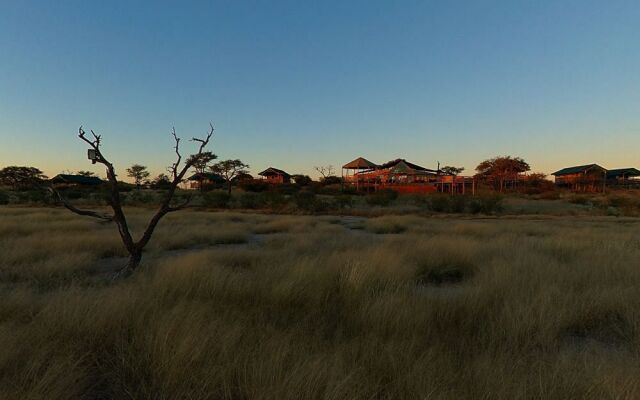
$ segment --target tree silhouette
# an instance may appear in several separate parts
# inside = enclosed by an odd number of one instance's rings
[[[213,160],[217,159],[217,155],[216,155],[211,152],[207,151],[202,154],[199,160],[195,163],[194,162],[193,169],[194,169],[196,173],[198,173],[202,174],[206,172],[209,167],[209,165]]]
[[[91,177],[95,176],[95,173],[91,171],[89,171],[81,170],[77,172],[78,175],[86,177]]]
[[[127,176],[133,179],[137,187],[140,187],[143,182],[151,175],[147,170],[147,167],[139,164],[134,164],[130,168],[126,168]]]
[[[440,171],[446,175],[451,175],[456,176],[463,172],[466,169],[462,167],[446,166],[445,166],[440,169]]]
[[[315,166],[314,169],[321,175],[322,179],[323,180],[324,180],[329,177],[335,176],[335,170],[333,166],[332,165],[329,165],[325,166]]]
[[[22,188],[37,184],[48,178],[38,168],[23,166],[9,166],[0,170],[0,184],[13,187],[15,189]]]
[[[176,154],[176,160],[169,169],[170,173],[170,183],[157,210],[148,223],[142,235],[137,241],[133,239],[122,205],[115,168],[101,152],[101,136],[91,131],[92,138],[88,138],[84,130],[80,126],[78,137],[90,146],[90,154],[93,162],[105,165],[109,189],[108,202],[113,212],[112,214],[105,214],[94,211],[79,209],[68,202],[53,186],[48,187],[50,191],[54,193],[67,209],[80,215],[88,216],[105,221],[112,221],[116,223],[121,239],[129,255],[128,263],[113,277],[126,277],[139,267],[142,257],[143,250],[150,240],[159,222],[166,214],[180,210],[188,206],[190,198],[178,205],[173,204],[172,200],[179,184],[184,178],[189,169],[198,161],[212,137],[214,129],[210,123],[210,129],[204,139],[192,137],[192,141],[199,143],[197,152],[188,157],[183,163],[183,158],[180,152],[180,139],[176,134],[175,129],[171,130],[175,143],[174,150]]]
[[[249,168],[249,164],[244,164],[241,160],[237,159],[233,160],[227,160],[221,161],[217,163],[210,167],[210,171],[221,176],[224,178],[227,184],[228,193],[231,194],[232,181],[236,177],[248,173],[247,169]]]

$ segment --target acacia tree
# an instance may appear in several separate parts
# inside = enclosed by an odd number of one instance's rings
[[[152,183],[153,187],[158,188],[164,188],[168,187],[171,183],[169,176],[163,173],[162,173],[157,176],[157,177],[153,179]]]
[[[209,167],[209,165],[213,160],[217,159],[217,155],[216,155],[209,151],[205,151],[207,152],[203,152],[200,158],[197,162],[194,163],[193,168],[196,172],[197,173],[205,173]]]
[[[27,187],[41,182],[47,178],[39,168],[23,166],[9,166],[0,170],[0,184],[10,186],[15,189]]]
[[[203,192],[205,188],[204,182],[205,180],[202,175],[206,172],[210,165],[213,160],[217,159],[217,155],[216,155],[209,151],[205,151],[200,156],[199,160],[194,163],[193,168],[199,176],[198,178],[200,183],[199,186],[200,191]]]
[[[134,179],[135,185],[139,188],[144,180],[146,180],[151,174],[147,171],[147,167],[139,164],[134,164],[130,168],[126,168],[127,176]]]
[[[95,173],[91,171],[89,171],[81,170],[77,172],[78,175],[86,177],[91,177],[95,176]]]
[[[505,181],[509,179],[513,179],[517,180],[518,174],[531,170],[529,164],[523,159],[519,157],[503,156],[498,156],[491,159],[481,162],[476,168],[479,177],[483,178],[493,183],[495,188],[497,182],[498,189],[502,192],[504,188]]]
[[[116,224],[122,241],[129,255],[127,263],[114,277],[126,277],[139,267],[142,257],[143,250],[150,240],[157,225],[166,214],[180,210],[188,206],[190,198],[175,206],[172,200],[179,184],[183,179],[188,170],[198,161],[212,137],[214,130],[212,124],[205,138],[194,138],[190,140],[199,143],[198,151],[187,158],[183,164],[180,149],[180,139],[176,134],[175,129],[171,130],[175,143],[176,161],[169,167],[170,183],[165,191],[163,200],[155,213],[149,221],[142,235],[138,240],[134,240],[129,228],[126,216],[122,208],[121,198],[119,193],[117,177],[114,166],[101,152],[101,136],[91,131],[92,138],[88,138],[84,130],[80,126],[78,137],[90,146],[90,151],[93,155],[93,161],[105,165],[109,191],[108,202],[113,212],[112,214],[105,214],[95,211],[79,209],[71,204],[51,185],[48,189],[54,193],[67,209],[77,214],[97,218],[103,221],[112,221]]]
[[[451,175],[456,176],[463,172],[466,169],[463,167],[445,166],[440,169],[440,171],[446,175]]]
[[[221,176],[224,178],[227,184],[228,194],[231,194],[232,182],[234,178],[243,174],[248,174],[249,165],[244,163],[238,159],[233,160],[227,160],[221,161],[217,163],[210,167],[210,171]]]

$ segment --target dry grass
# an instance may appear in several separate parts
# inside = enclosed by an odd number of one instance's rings
[[[163,221],[144,261],[143,271],[130,279],[113,285],[102,278],[96,265],[123,255],[114,228],[56,210],[3,208],[0,217],[0,399],[148,398],[169,399],[634,399],[640,397],[640,293],[638,220],[617,218],[461,219],[388,216],[364,221],[365,230],[351,230],[337,218],[184,212]],[[146,213],[138,210],[132,221],[138,231]]]

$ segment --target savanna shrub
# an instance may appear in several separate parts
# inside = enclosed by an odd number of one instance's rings
[[[471,201],[469,203],[469,209],[471,213],[478,214],[476,213],[491,214],[501,212],[503,209],[503,196],[497,195],[485,195],[476,197]]]
[[[319,188],[319,192],[322,194],[333,195],[337,195],[341,193],[342,193],[342,186],[339,182],[338,184],[323,185]]]
[[[53,198],[51,194],[48,192],[41,190],[36,190],[30,193],[30,201],[35,202],[46,204],[50,204],[53,202]]]
[[[264,192],[269,190],[270,185],[266,181],[258,179],[254,179],[252,180],[247,180],[241,181],[239,185],[244,191],[249,192]]]
[[[265,206],[271,209],[279,209],[285,206],[287,202],[287,198],[283,194],[276,191],[267,191],[269,192],[264,192],[259,195],[261,198]]]
[[[68,199],[79,199],[83,197],[83,191],[76,189],[70,189],[64,191],[64,196]]]
[[[346,194],[342,194],[335,197],[336,206],[340,209],[349,208],[353,208],[354,204],[354,200],[352,195]]]
[[[544,200],[556,200],[560,199],[560,192],[556,190],[551,190],[553,191],[546,191],[541,193],[539,197]]]
[[[449,212],[454,213],[464,213],[466,209],[468,201],[468,197],[461,195],[454,195],[449,198]]]
[[[5,205],[9,204],[10,200],[10,196],[9,195],[6,191],[0,190],[0,205]]]
[[[315,204],[317,200],[315,193],[307,190],[302,190],[294,195],[293,198],[297,208],[302,210],[309,211],[313,211],[315,208]]]
[[[392,190],[384,189],[385,190],[380,190],[374,193],[367,196],[366,200],[369,205],[376,206],[383,206],[381,207],[389,206],[393,201],[397,199],[398,193]]]
[[[579,195],[572,195],[574,196],[570,197],[568,201],[573,204],[584,205],[588,205],[590,202],[589,198],[585,196]]]
[[[147,191],[141,190],[136,190],[129,193],[125,198],[125,204],[149,204],[155,202],[155,197],[153,193]]]
[[[241,208],[252,209],[256,209],[260,208],[264,206],[264,201],[261,195],[251,192],[247,192],[240,195],[238,201],[239,199],[239,204]]]
[[[223,191],[215,190],[217,191],[211,191],[204,194],[203,199],[205,205],[209,207],[218,208],[227,208],[229,205],[231,197],[227,192]]]
[[[285,195],[291,195],[299,191],[300,189],[299,185],[288,183],[282,183],[284,184],[275,185],[272,189],[278,193]]]
[[[450,204],[450,196],[445,194],[436,194],[429,196],[429,207],[431,211],[438,212],[445,212],[449,210]]]

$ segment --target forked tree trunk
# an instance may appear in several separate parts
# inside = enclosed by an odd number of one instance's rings
[[[181,167],[182,156],[179,151],[180,140],[173,129],[172,133],[175,140],[175,152],[177,156],[177,160],[171,167],[173,178],[162,203],[148,224],[141,238],[137,242],[133,239],[128,226],[127,220],[122,208],[117,179],[114,167],[100,152],[101,138],[91,130],[94,140],[89,140],[80,126],[79,130],[79,137],[91,146],[90,151],[94,151],[92,161],[105,165],[109,187],[109,204],[113,211],[113,215],[107,215],[91,211],[78,209],[72,205],[58,192],[52,186],[48,189],[55,193],[67,209],[75,213],[100,219],[104,221],[112,221],[116,223],[122,241],[129,255],[128,263],[114,275],[114,279],[121,278],[131,275],[140,265],[142,258],[143,250],[148,243],[159,221],[168,213],[180,210],[188,205],[189,199],[179,206],[170,206],[179,183],[183,180],[186,173],[199,159],[213,134],[213,125],[204,139],[193,138],[192,140],[200,143],[198,152],[189,157]]]

